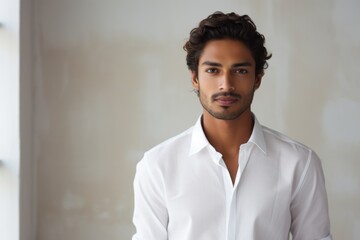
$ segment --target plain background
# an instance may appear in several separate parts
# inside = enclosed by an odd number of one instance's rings
[[[360,239],[360,162],[360,93],[359,68],[360,44],[360,2],[355,0],[329,0],[309,1],[269,0],[219,1],[206,0],[192,1],[138,0],[130,1],[108,0],[30,0],[21,2],[22,31],[21,38],[22,68],[21,103],[23,184],[22,207],[22,240],[66,240],[130,239],[135,230],[132,225],[133,197],[132,185],[136,164],[147,149],[191,126],[201,113],[200,105],[191,87],[190,76],[185,63],[185,53],[182,49],[190,31],[202,19],[217,10],[249,14],[266,38],[266,46],[273,55],[260,88],[255,95],[253,110],[262,124],[282,132],[313,148],[321,158],[326,178],[333,235],[335,239]]]

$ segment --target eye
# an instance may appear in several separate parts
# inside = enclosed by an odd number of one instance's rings
[[[240,69],[235,69],[234,72],[238,74],[247,74],[248,72],[248,70],[243,68],[238,68]]]
[[[205,70],[205,72],[213,74],[214,73],[218,73],[218,69],[214,68],[209,68]]]

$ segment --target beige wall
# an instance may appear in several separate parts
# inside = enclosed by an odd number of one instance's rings
[[[274,54],[261,86],[255,98],[254,111],[262,123],[285,133],[315,149],[322,159],[327,182],[333,235],[337,239],[360,239],[360,165],[358,157],[360,153],[360,104],[359,57],[360,53],[359,2],[354,0],[312,1],[305,3],[301,1],[224,1],[216,3],[212,1],[146,1],[34,0],[33,13],[33,113],[32,148],[34,165],[36,210],[36,225],[35,234],[37,240],[68,240],[129,239],[134,231],[131,221],[133,206],[132,183],[136,165],[145,150],[165,139],[185,129],[195,122],[201,111],[196,97],[191,91],[190,78],[185,65],[185,54],[181,48],[189,32],[200,20],[216,10],[248,13],[266,36],[268,49]]]

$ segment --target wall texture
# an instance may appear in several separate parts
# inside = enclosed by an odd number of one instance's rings
[[[173,2],[162,0],[151,1],[77,0],[34,0],[34,42],[33,157],[36,164],[36,198],[37,240],[67,240],[130,239],[134,231],[131,221],[133,208],[133,197],[132,184],[136,164],[141,158],[144,151],[163,140],[187,128],[195,122],[201,111],[197,98],[191,91],[190,77],[185,64],[185,54],[182,49],[189,32],[200,20],[216,10],[233,11],[251,16],[262,33],[266,36],[268,49],[273,53],[261,87],[255,96],[254,111],[261,123],[285,133],[315,149],[323,161],[328,191],[333,234],[336,239],[360,239],[360,164],[359,160],[360,152],[360,104],[359,57],[360,53],[359,2],[355,0],[288,1],[284,0],[262,1],[183,1]]]

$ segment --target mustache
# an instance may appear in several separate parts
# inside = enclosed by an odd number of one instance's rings
[[[241,96],[239,94],[231,92],[219,92],[221,93],[217,93],[213,94],[211,98],[214,100],[219,97],[228,97],[241,98]]]

